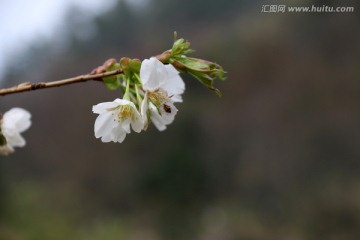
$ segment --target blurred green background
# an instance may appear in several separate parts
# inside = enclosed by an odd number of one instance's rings
[[[110,92],[101,84],[94,82],[1,97],[1,111],[17,106],[28,109],[32,114],[33,125],[24,135],[27,140],[27,146],[0,160],[0,240],[116,240],[120,239],[141,240],[238,240],[360,239],[360,59],[360,18],[357,8],[354,13],[261,13],[261,5],[280,2],[249,1],[187,0],[178,1],[152,0],[143,8],[134,8],[119,0],[117,5],[104,15],[96,17],[90,26],[98,31],[92,38],[83,38],[82,33],[89,25],[83,23],[87,13],[75,8],[69,12],[66,24],[69,35],[65,47],[59,47],[60,40],[40,41],[10,67],[5,82],[0,86],[7,87],[25,81],[51,81],[87,73],[110,57],[120,58],[124,56],[143,59],[159,53],[171,47],[174,31],[191,42],[196,51],[192,56],[212,60],[221,64],[228,73],[227,80],[216,84],[223,94],[222,99],[204,88],[194,79],[183,75],[187,88],[174,123],[164,132],[158,132],[152,125],[147,132],[129,134],[123,144],[105,144],[94,137],[93,126],[96,116],[91,111],[91,107],[100,102],[111,101],[120,95],[118,91]],[[322,1],[329,6],[359,6],[357,1]],[[319,1],[292,1],[295,6],[320,5]]]

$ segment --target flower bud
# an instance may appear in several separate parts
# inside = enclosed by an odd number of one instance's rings
[[[205,86],[220,96],[221,96],[221,92],[216,88],[214,86],[214,81],[217,79],[221,80],[225,80],[224,76],[225,72],[222,67],[218,64],[205,60],[196,58],[192,58],[183,56],[178,58],[172,63],[175,68],[182,72],[187,72],[198,80]]]
[[[99,70],[102,71],[106,72],[116,70],[120,68],[120,64],[114,58],[110,58],[104,62],[102,66],[98,67]],[[103,78],[103,82],[108,89],[112,90],[116,89],[121,85],[118,79],[118,75],[114,75],[114,76],[105,77]]]
[[[156,56],[156,57],[160,62],[164,63],[168,63],[171,56],[171,50],[168,50],[164,52],[163,53]]]
[[[206,60],[195,58],[190,58],[185,55],[194,51],[190,47],[190,43],[181,38],[182,39],[176,39],[177,36],[176,31],[174,35],[175,39],[172,49],[170,51],[170,57],[166,59],[167,55],[166,56],[165,52],[162,54],[165,59],[170,63],[179,71],[188,73],[197,79],[201,83],[208,88],[213,91],[218,95],[221,96],[221,92],[216,88],[214,86],[214,81],[217,79],[222,80],[226,79],[224,78],[225,72],[222,67],[218,64]]]
[[[111,58],[107,60],[106,60],[102,66],[106,68],[107,70],[111,67],[117,63],[117,62],[115,58]]]
[[[120,59],[120,65],[123,70],[126,73],[124,74],[139,73],[141,65],[141,61],[138,59],[132,59],[125,57],[124,57]]]
[[[98,66],[98,67],[92,70],[90,74],[90,75],[94,75],[106,72],[106,68],[103,66]]]

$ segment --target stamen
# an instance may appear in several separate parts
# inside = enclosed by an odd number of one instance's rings
[[[134,114],[132,107],[128,105],[121,105],[123,106],[119,106],[119,110],[117,116],[118,114],[118,123],[119,123],[124,120],[129,118],[133,118]]]
[[[160,107],[163,102],[169,98],[167,92],[161,89],[157,89],[157,90],[148,93],[148,97],[153,104],[157,107]]]

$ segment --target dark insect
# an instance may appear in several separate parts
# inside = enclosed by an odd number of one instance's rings
[[[171,113],[171,107],[165,104],[164,104],[163,108],[165,112],[170,113]]]

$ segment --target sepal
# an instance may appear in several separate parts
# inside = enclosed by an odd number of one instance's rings
[[[214,87],[214,81],[217,79],[221,80],[225,80],[225,72],[223,68],[218,64],[206,60],[195,58],[185,57],[181,57],[173,62],[173,66],[182,72],[187,72],[195,78],[202,84],[208,88],[213,91],[219,96],[221,96],[220,90]]]
[[[120,68],[120,64],[113,58],[112,58],[105,61],[102,66],[100,66],[94,69],[90,74],[98,74],[107,72],[119,69]],[[102,79],[105,86],[110,90],[114,90],[122,86],[119,78],[120,78],[121,73],[116,75],[107,77],[103,77]]]

